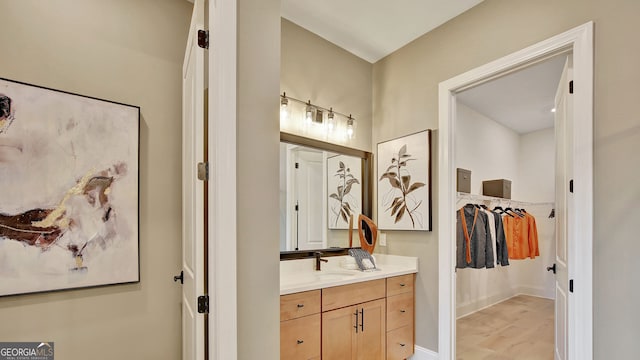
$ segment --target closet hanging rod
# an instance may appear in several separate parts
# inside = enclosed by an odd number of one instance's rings
[[[469,194],[467,193],[457,192],[457,197],[458,201],[462,200],[477,201],[487,201],[512,204],[526,206],[555,206],[555,202],[529,202],[502,198],[483,195]]]

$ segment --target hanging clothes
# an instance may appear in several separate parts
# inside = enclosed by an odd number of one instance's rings
[[[457,245],[456,264],[456,268],[493,268],[495,264],[492,242],[490,239],[490,232],[489,223],[487,215],[472,204],[468,204],[457,211],[456,241]]]
[[[496,212],[490,211],[494,214],[496,233],[496,239],[495,243],[497,256],[496,257],[496,264],[503,266],[509,266],[509,258],[507,242],[505,233],[504,228],[502,217]]]
[[[504,231],[505,233],[509,259],[525,259],[529,258],[533,259],[541,254],[539,252],[537,227],[535,217],[525,212],[520,215],[524,216],[503,216]]]

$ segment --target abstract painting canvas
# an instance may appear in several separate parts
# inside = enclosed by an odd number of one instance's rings
[[[138,199],[139,149],[139,108],[4,79],[0,79],[0,296],[135,282],[139,281]]]
[[[328,212],[328,229],[349,229],[349,216],[354,215],[354,227],[357,228],[357,222],[358,216],[362,211],[362,159],[356,157],[345,155],[338,155],[327,158],[327,172],[328,202],[327,206]]]
[[[430,142],[431,134],[430,129],[407,136],[380,143],[377,148],[378,156],[377,166],[378,176],[377,206],[378,226],[380,230],[421,230],[428,231],[432,230],[431,209],[431,155]]]

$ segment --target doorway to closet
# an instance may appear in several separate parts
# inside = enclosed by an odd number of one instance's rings
[[[561,54],[572,54],[573,62],[572,79],[577,85],[572,95],[563,104],[562,111],[566,111],[573,123],[558,127],[562,133],[557,144],[556,181],[561,186],[556,186],[556,222],[564,225],[557,232],[563,235],[557,238],[556,250],[554,349],[556,360],[589,360],[593,358],[593,192],[593,57],[594,25],[592,21],[582,25],[442,82],[439,86],[439,188],[438,192],[439,230],[438,250],[439,254],[439,347],[439,357],[445,359],[456,359],[456,349],[456,216],[457,203],[456,184],[455,143],[457,115],[457,95],[464,91]]]
[[[554,336],[556,287],[554,273],[546,270],[556,262],[556,153],[556,124],[565,124],[564,112],[556,110],[556,103],[565,98],[563,84],[571,68],[571,54],[561,54],[456,94],[455,167],[470,170],[470,192],[457,192],[455,212],[466,215],[467,222],[461,222],[462,215],[457,217],[456,230],[465,229],[471,237],[466,244],[462,231],[457,231],[456,248],[456,359],[554,359]],[[483,189],[483,181],[505,179],[509,186],[504,197],[486,196],[490,189]],[[472,262],[463,256],[468,245]],[[564,342],[560,340],[559,353],[564,353]]]

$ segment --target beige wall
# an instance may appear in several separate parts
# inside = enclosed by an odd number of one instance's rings
[[[279,107],[276,95],[279,91],[280,43],[280,2],[276,0],[238,0],[238,68],[237,189],[237,218],[238,224],[237,241],[238,257],[237,261],[238,287],[238,359],[245,360],[255,359],[274,360],[279,359],[279,223],[277,208],[278,204],[279,174]]]
[[[420,38],[374,65],[374,114],[373,143],[438,125],[438,83],[461,73],[591,20],[595,21],[595,163],[594,265],[594,359],[627,359],[635,357],[640,350],[637,336],[640,332],[640,313],[636,306],[640,301],[640,289],[633,280],[640,276],[634,255],[640,253],[640,245],[634,220],[640,218],[640,208],[636,204],[640,196],[640,169],[635,158],[640,149],[640,121],[635,104],[640,96],[640,73],[637,69],[640,59],[640,43],[634,38],[640,31],[640,2],[633,0],[600,1],[594,0],[536,1],[514,0],[486,0],[478,6]],[[437,350],[438,303],[437,284],[437,227],[433,233],[400,233],[387,236],[389,253],[420,256],[420,271],[417,290],[417,345]],[[580,85],[576,83],[576,91],[580,91]]]
[[[320,106],[333,109],[344,114],[352,114],[357,120],[356,136],[352,143],[341,145],[372,152],[371,139],[372,107],[372,64],[283,18],[281,24],[280,92],[304,101],[309,100]],[[348,247],[348,231],[340,230],[327,230],[327,246]],[[302,132],[297,135],[305,136]]]
[[[1,0],[0,43],[3,50],[0,59],[0,76],[25,82],[134,105],[141,106],[140,175],[140,215],[141,283],[137,284],[0,298],[0,341],[55,341],[56,359],[179,359],[181,352],[180,286],[173,283],[172,276],[180,270],[181,206],[181,69],[192,5],[184,0],[130,0],[90,1],[56,0],[49,1],[27,0],[21,1]]]
[[[366,151],[371,151],[372,93],[372,64],[354,55],[297,25],[283,18],[280,23],[282,28],[281,39],[281,56],[280,93],[285,92],[289,96],[305,101],[309,100],[313,103],[326,108],[333,107],[334,110],[347,115],[352,114],[357,121],[357,135],[354,143],[344,145]]]

